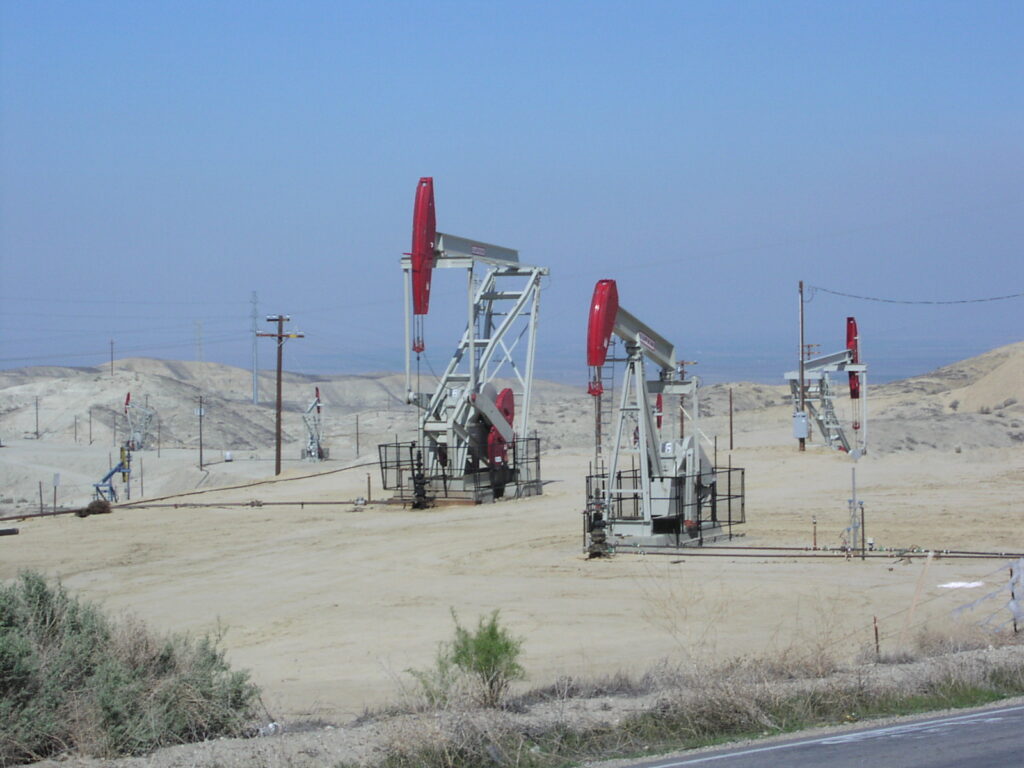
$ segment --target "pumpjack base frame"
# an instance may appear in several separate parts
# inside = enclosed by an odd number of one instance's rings
[[[712,473],[717,480],[707,488],[707,494],[692,506],[683,504],[681,498],[654,500],[673,513],[645,518],[642,509],[642,487],[635,469],[622,471],[617,479],[617,487],[632,485],[635,490],[618,493],[609,509],[604,500],[605,473],[587,477],[587,508],[584,514],[584,551],[590,551],[598,511],[601,515],[599,526],[606,546],[611,551],[641,548],[675,549],[703,546],[708,543],[738,536],[733,527],[745,523],[745,469],[738,467],[714,467]],[[685,475],[678,478],[681,484],[695,482],[695,476]]]
[[[509,446],[509,464],[499,469],[486,468],[458,474],[442,472],[428,472],[425,467],[438,466],[437,462],[428,462],[426,454],[433,446],[423,448],[414,441],[382,444],[378,446],[383,489],[394,492],[391,501],[421,507],[464,503],[483,504],[501,499],[524,498],[542,494],[542,483],[540,469],[540,437],[516,438]]]
[[[641,553],[647,550],[660,550],[673,551],[698,548],[721,541],[729,541],[744,534],[729,530],[721,525],[712,525],[701,529],[698,535],[693,538],[668,534],[649,536],[625,536],[615,535],[607,537],[607,545],[611,553]]]

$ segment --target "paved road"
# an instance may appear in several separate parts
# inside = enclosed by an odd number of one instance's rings
[[[711,768],[812,768],[862,768],[867,765],[876,768],[1019,768],[1024,765],[1024,705],[973,710],[950,716],[913,719],[894,725],[839,732],[831,735],[781,741],[737,748],[703,751],[689,757],[665,758],[634,763],[634,768],[680,768],[699,765]]]

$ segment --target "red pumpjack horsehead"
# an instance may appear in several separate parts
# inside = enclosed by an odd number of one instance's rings
[[[588,322],[587,353],[587,365],[593,369],[591,380],[588,384],[588,394],[597,397],[604,393],[599,370],[606,362],[610,342],[619,308],[619,304],[616,281],[611,279],[601,279],[595,285]],[[663,394],[657,393],[655,408],[656,427],[661,430],[663,420]]]
[[[603,393],[599,370],[606,361],[610,342],[619,308],[619,304],[616,281],[609,279],[598,280],[594,290],[588,324],[587,349],[587,365],[594,370],[588,388],[588,393],[595,397]]]
[[[859,364],[859,336],[856,321],[853,316],[847,317],[846,332],[846,348],[851,352],[852,364]],[[860,379],[858,373],[852,371],[848,373],[849,381],[849,390],[851,399],[856,400],[860,398]],[[855,418],[853,422],[853,429],[857,431],[860,427],[860,422]]]
[[[432,270],[435,262],[435,247],[437,239],[435,206],[432,177],[421,177],[417,186],[414,208],[412,238],[412,247],[410,255],[413,307],[413,312],[417,319],[417,328],[413,341],[413,351],[419,353],[425,349],[422,331],[422,317],[428,313]]]

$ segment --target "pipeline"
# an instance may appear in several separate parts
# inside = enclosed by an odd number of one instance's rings
[[[926,555],[930,552],[934,552],[935,556],[961,555],[966,556],[987,556],[1013,558],[1019,558],[1024,557],[1024,553],[1009,552],[957,550],[941,549],[937,548],[931,549],[919,547],[893,547],[885,548],[876,546],[873,550],[869,548],[868,553],[882,553],[886,556],[896,557]],[[724,545],[712,544],[714,550],[769,551],[792,552],[819,552],[829,554],[845,554],[850,551],[858,556],[862,549],[858,547],[851,550],[844,549],[837,547],[796,547],[774,546],[740,545]],[[672,551],[690,551],[686,546]]]
[[[126,502],[121,504],[111,505],[112,510],[148,508],[159,508],[158,502],[166,500],[222,491],[238,490],[267,484],[319,477],[369,466],[377,466],[378,462],[367,462],[322,472],[284,478],[275,478],[236,485],[189,491],[150,499],[144,502]],[[349,505],[355,504],[355,500],[341,501],[315,501],[242,503],[170,504],[162,505],[168,508],[177,508],[193,506],[198,507],[204,506],[225,508],[247,506],[338,504]],[[40,512],[17,514],[0,517],[0,522],[21,520],[69,514],[83,515],[86,507],[77,507]],[[391,501],[380,501],[373,504],[385,504]]]
[[[0,517],[0,522],[15,521],[37,518],[48,517],[70,514],[79,514],[85,511],[85,507],[70,509],[62,509],[40,512],[17,514]]]
[[[131,504],[131,509],[158,509],[217,508],[240,508],[245,507],[256,508],[278,506],[351,506],[398,504],[403,502],[391,499],[373,500],[346,499],[325,501],[321,500],[269,501],[254,499],[246,502],[225,502],[221,503],[211,502],[153,503],[144,502]]]
[[[768,552],[716,552],[686,548],[661,550],[652,548],[642,549],[613,549],[613,553],[620,554],[653,555],[667,555],[679,557],[698,557],[808,559],[818,558],[827,559],[843,558],[854,559],[861,559],[865,558],[895,560],[927,557],[930,553],[926,551],[881,553],[871,551],[862,554],[860,550],[843,551],[837,550],[787,554]],[[1001,559],[1014,558],[1020,556],[1000,553],[951,554],[935,551],[932,557],[944,559]]]

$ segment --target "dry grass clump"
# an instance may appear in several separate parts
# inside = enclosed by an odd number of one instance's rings
[[[1021,636],[1011,633],[993,632],[975,624],[962,622],[945,625],[940,629],[928,624],[921,627],[913,637],[902,647],[884,648],[879,652],[872,648],[864,648],[857,658],[863,663],[877,662],[883,664],[906,664],[925,659],[977,650],[997,648],[1021,643]]]
[[[0,586],[0,766],[25,762],[65,752],[107,756],[142,753],[164,745],[195,741],[222,735],[240,735],[254,714],[258,691],[245,673],[231,670],[215,637],[155,636],[139,620],[112,621],[95,606],[70,596],[60,584],[51,585],[39,573],[25,572],[12,584]]]
[[[946,655],[902,665],[867,665],[823,675],[835,662],[820,658],[799,658],[785,653],[762,659],[745,658],[719,667],[689,668],[663,666],[639,679],[620,675],[591,683],[566,678],[513,700],[505,710],[474,711],[449,705],[434,711],[431,717],[407,721],[391,741],[377,765],[386,768],[473,768],[503,764],[523,768],[553,768],[580,761],[704,746],[731,739],[787,732],[815,725],[855,722],[864,718],[974,705],[1024,693],[1024,654],[1018,649],[990,650],[992,636],[985,650]],[[585,696],[603,697],[610,711],[602,721],[571,716],[574,699],[583,708]],[[930,649],[941,652],[966,644],[965,636],[942,639],[938,633],[920,636],[918,655]],[[527,703],[557,711],[545,720],[526,710]],[[560,697],[564,708],[550,707]],[[617,707],[615,697],[626,700]]]

